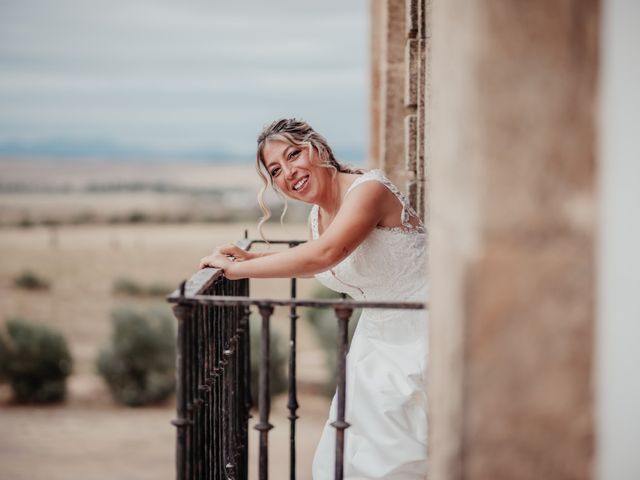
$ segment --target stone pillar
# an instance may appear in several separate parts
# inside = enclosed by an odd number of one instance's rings
[[[425,161],[425,134],[427,91],[426,75],[428,71],[428,37],[427,4],[429,7],[432,1],[418,0],[406,0],[406,22],[405,29],[406,33],[405,56],[405,92],[404,96],[405,116],[405,147],[404,151],[405,167],[407,173],[406,188],[413,205],[421,217],[425,218],[424,211],[426,192],[426,179],[427,165]]]
[[[384,40],[383,36],[385,31],[383,24],[383,9],[384,5],[382,0],[372,0],[370,4],[371,26],[370,42],[371,62],[370,79],[371,77],[370,92],[370,140],[368,160],[368,164],[369,168],[382,168],[381,149],[381,128],[382,80],[383,72],[382,68],[383,60],[381,54]]]
[[[379,148],[379,160],[376,165],[383,169],[392,181],[400,186],[405,186],[407,179],[407,173],[404,162],[404,125],[405,109],[404,104],[405,70],[404,56],[406,39],[405,26],[405,0],[378,0],[379,5],[373,7],[373,14],[379,16],[373,23],[379,22],[380,34],[381,39],[379,47],[380,87],[378,132],[372,132],[372,139],[378,136]]]
[[[430,356],[430,480],[590,479],[593,475],[593,378],[595,181],[595,106],[598,53],[599,0],[541,0],[534,2],[448,0],[434,3],[431,19],[432,31],[431,241]]]
[[[416,182],[417,186],[416,203],[418,212],[422,217],[426,225],[430,222],[430,165],[431,161],[429,144],[431,140],[431,127],[430,123],[431,113],[431,44],[432,40],[431,33],[431,22],[432,0],[420,0],[420,53],[419,57],[420,65],[419,69],[417,119],[418,119],[417,138]]]
[[[371,48],[372,56],[371,85],[371,120],[370,167],[384,169],[393,182],[405,190],[420,216],[424,217],[427,171],[425,159],[425,132],[427,95],[425,90],[428,60],[427,50],[428,46],[427,10],[431,0],[374,0],[371,7],[372,23]]]

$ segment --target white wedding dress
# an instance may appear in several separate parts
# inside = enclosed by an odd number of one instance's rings
[[[345,431],[344,478],[350,480],[373,479],[402,480],[417,480],[426,478],[427,430],[426,405],[427,312],[423,310],[395,310],[363,309],[347,357],[346,420],[351,425]],[[384,175],[381,170],[372,170],[358,177],[350,187],[347,193],[367,181],[379,181],[394,193],[403,206],[401,221],[404,227],[392,228],[378,227],[345,259],[332,269],[315,276],[321,283],[333,290],[346,293],[357,300],[426,301],[428,288],[426,274],[427,236],[423,226],[413,227],[408,220],[415,215],[406,198]],[[314,480],[334,480],[335,430],[330,424],[336,417],[337,401],[334,395],[330,413],[315,454],[312,471]],[[318,205],[312,207],[310,219],[313,237],[318,238]]]

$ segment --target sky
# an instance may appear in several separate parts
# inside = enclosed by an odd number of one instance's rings
[[[101,156],[162,156],[250,160],[254,157],[255,139],[264,125],[279,117],[302,117],[329,140],[339,158],[355,162],[366,155],[368,128],[369,72],[369,9],[367,0],[287,1],[283,0],[0,0],[0,155]]]

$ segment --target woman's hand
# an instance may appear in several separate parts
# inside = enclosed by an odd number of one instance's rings
[[[230,244],[226,244],[215,248],[211,256],[220,255],[229,256],[233,257],[235,261],[242,261],[249,260],[256,257],[256,255],[245,250],[241,248],[236,245]]]
[[[208,267],[219,268],[223,270],[225,277],[231,280],[235,280],[241,278],[235,276],[233,272],[234,260],[226,255],[218,254],[214,254],[201,258],[199,265],[199,269]]]
[[[241,262],[258,257],[259,255],[248,252],[234,244],[226,244],[215,248],[212,254],[204,257],[200,260],[199,269],[210,267],[219,268],[223,270],[226,278],[233,280],[241,278],[234,276],[233,269],[235,262]]]

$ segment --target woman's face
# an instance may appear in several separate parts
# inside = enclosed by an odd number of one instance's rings
[[[313,203],[322,191],[322,186],[327,179],[328,169],[322,167],[317,164],[317,153],[315,149],[311,149],[312,158],[310,158],[310,149],[305,146],[296,146],[280,140],[267,141],[263,149],[264,164],[274,183],[282,193],[291,198],[300,200],[307,203]]]

